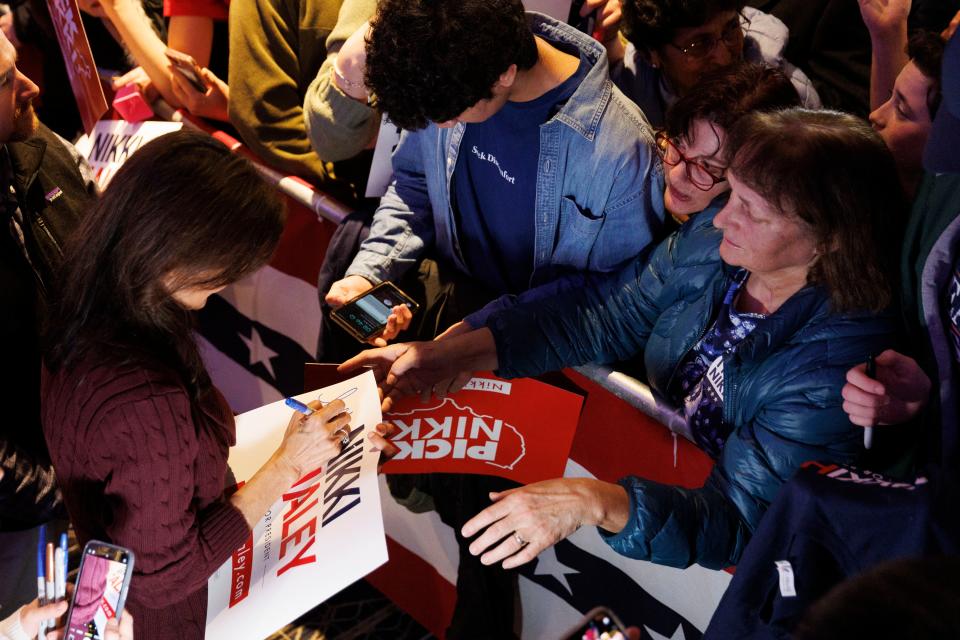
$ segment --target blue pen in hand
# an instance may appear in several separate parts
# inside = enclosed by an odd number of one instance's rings
[[[290,397],[284,400],[285,404],[289,407],[307,416],[313,415],[314,410],[305,404],[294,398]],[[350,434],[347,428],[342,427],[333,434],[334,438],[339,438],[342,446],[347,446],[350,441]],[[351,391],[344,395],[350,395]]]
[[[305,404],[295,399],[295,398],[290,397],[285,399],[285,404],[289,407],[307,416],[314,414],[314,410]]]

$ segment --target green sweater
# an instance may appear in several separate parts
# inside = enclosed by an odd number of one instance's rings
[[[345,40],[375,13],[376,0],[246,0],[232,3],[230,10],[230,60],[229,64],[230,118],[245,142],[258,156],[277,169],[307,179],[323,189],[337,191],[338,176],[330,163],[353,157],[366,147],[378,132],[379,116],[374,109],[345,95],[332,81],[333,60]],[[355,181],[365,178],[360,167],[347,176],[341,171],[341,178]]]

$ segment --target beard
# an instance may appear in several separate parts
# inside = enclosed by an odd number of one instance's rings
[[[33,136],[36,132],[38,125],[38,120],[32,105],[32,101],[27,101],[17,106],[14,116],[13,128],[8,141],[12,142],[23,141]]]

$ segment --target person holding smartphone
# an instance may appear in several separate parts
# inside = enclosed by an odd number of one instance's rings
[[[65,502],[81,545],[93,538],[129,549],[137,558],[126,606],[138,620],[141,638],[188,640],[205,636],[207,579],[250,536],[252,526],[299,477],[325,464],[341,450],[340,438],[350,419],[341,400],[320,407],[309,417],[293,414],[280,448],[252,478],[228,498],[223,491],[228,482],[227,454],[236,437],[233,413],[211,381],[193,334],[192,311],[203,307],[209,296],[259,268],[269,259],[283,230],[284,214],[280,201],[248,162],[205,134],[184,130],[150,141],[124,164],[89,217],[65,247],[64,264],[57,287],[42,385],[42,423]]]
[[[34,601],[22,607],[5,619],[0,620],[0,640],[32,640],[37,637],[42,621],[58,618],[67,612],[67,600],[52,603],[41,606],[38,601]],[[108,622],[104,633],[103,640],[134,640],[134,627],[133,616],[124,610],[119,620],[112,617]],[[59,627],[46,633],[47,640],[63,640],[64,634],[63,628]]]

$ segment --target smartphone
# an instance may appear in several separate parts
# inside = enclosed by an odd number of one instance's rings
[[[67,618],[65,640],[102,640],[107,621],[112,617],[119,617],[123,609],[133,571],[134,553],[128,549],[103,542],[92,540],[84,546],[73,597]]]
[[[568,19],[568,24],[578,30],[592,37],[595,29],[597,11],[593,11],[586,16],[580,16],[580,12],[586,0],[572,0],[571,7]]]
[[[207,85],[202,79],[201,71],[199,66],[193,58],[189,55],[168,47],[165,50],[165,54],[172,64],[175,70],[188,80],[192,87],[201,93],[206,93],[208,89]]]
[[[407,306],[414,314],[420,305],[392,283],[387,281],[375,286],[371,289],[349,301],[331,312],[331,318],[359,341],[366,342],[383,332],[392,307],[402,304]]]
[[[626,640],[627,636],[625,628],[613,612],[604,607],[597,607],[586,614],[574,630],[563,636],[563,640]]]

